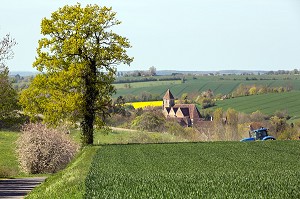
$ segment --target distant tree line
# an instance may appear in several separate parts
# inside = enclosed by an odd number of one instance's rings
[[[295,69],[290,71],[288,70],[282,70],[274,71],[270,71],[265,74],[269,75],[276,75],[291,74],[298,74],[296,75],[300,74],[299,70],[297,69]]]
[[[117,77],[133,77],[148,76],[154,76],[158,75],[156,73],[156,68],[153,66],[152,66],[148,69],[150,70],[136,70],[132,72],[119,72],[117,73]]]
[[[235,91],[232,92],[231,95],[228,95],[228,98],[232,97],[236,97],[253,95],[271,93],[277,93],[288,92],[292,90],[292,86],[288,85],[287,86],[275,87],[262,86],[252,85],[248,85],[240,84]]]
[[[20,91],[29,87],[31,81],[33,80],[34,76],[21,76],[18,74],[14,76],[10,76],[10,80],[14,89],[17,91]]]
[[[159,76],[155,77],[149,77],[133,78],[119,78],[114,81],[114,83],[120,84],[123,83],[128,83],[141,82],[158,81],[169,81],[178,80],[182,80],[182,78],[180,77],[164,76],[157,77]]]

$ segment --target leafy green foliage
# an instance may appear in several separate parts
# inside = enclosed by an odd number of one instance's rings
[[[138,129],[139,130],[152,131],[156,131],[160,132],[164,127],[165,119],[161,112],[156,111],[152,111],[148,112],[149,111],[145,112],[141,115],[136,117],[132,122],[132,128]]]
[[[82,8],[80,4],[72,6],[65,6],[54,12],[49,19],[43,18],[41,25],[41,32],[45,37],[39,40],[39,45],[37,49],[38,56],[33,64],[41,73],[35,77],[29,88],[23,91],[20,100],[25,112],[30,115],[42,114],[45,121],[56,126],[62,120],[66,120],[76,122],[80,122],[82,130],[82,144],[93,144],[93,129],[96,117],[103,118],[107,116],[108,106],[111,102],[110,96],[116,91],[112,85],[116,70],[116,66],[121,63],[129,65],[133,59],[126,54],[126,49],[131,47],[127,38],[120,36],[112,31],[113,27],[122,23],[116,19],[116,13],[111,8],[103,7],[96,5],[88,5]],[[101,127],[104,125],[103,120],[96,124]]]
[[[13,89],[12,84],[8,76],[9,71],[7,66],[5,65],[7,60],[12,59],[14,54],[12,50],[12,46],[16,45],[16,41],[15,40],[11,38],[9,34],[7,34],[4,38],[0,40],[0,97],[0,128],[6,127],[11,124],[9,123],[15,118],[17,113],[13,112],[19,109],[18,102],[18,97],[17,92]]]
[[[0,69],[0,97],[1,95],[0,102],[0,119],[1,119],[8,116],[13,111],[17,109],[18,107],[17,103],[18,101],[18,97],[16,92],[12,87],[12,85],[8,77],[8,70],[6,69],[5,68],[2,72]]]
[[[201,102],[202,108],[205,109],[211,107],[213,107],[215,105],[215,101],[213,99],[207,98],[203,98]]]
[[[199,198],[299,198],[300,196],[298,189],[300,172],[299,163],[299,144],[297,141],[285,142],[275,141],[277,142],[260,142],[250,143],[228,142],[204,143],[162,144],[105,146],[99,149],[94,159],[90,170],[86,180],[86,198]]]

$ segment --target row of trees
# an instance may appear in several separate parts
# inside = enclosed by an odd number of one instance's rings
[[[265,74],[272,75],[278,75],[287,74],[296,75],[300,74],[300,73],[298,69],[295,69],[291,71],[285,70],[271,71],[270,71]]]
[[[18,74],[14,76],[10,76],[10,79],[12,83],[13,88],[17,91],[19,92],[29,87],[31,81],[33,80],[34,76],[21,76]]]
[[[141,82],[158,81],[167,81],[178,80],[182,80],[185,78],[183,77],[178,77],[180,76],[175,77],[171,76],[155,76],[157,77],[150,76],[152,77],[146,76],[138,78],[130,78],[129,76],[124,78],[119,78],[114,81],[114,83],[126,83]]]
[[[156,76],[157,72],[156,68],[153,66],[152,66],[148,69],[150,70],[136,70],[132,72],[118,72],[117,75],[119,77],[133,77],[148,76]]]
[[[236,90],[232,92],[231,96],[229,97],[235,97],[253,95],[260,94],[273,93],[277,93],[288,92],[292,90],[292,88],[291,86],[279,87],[260,86],[254,85],[248,85],[240,84]]]

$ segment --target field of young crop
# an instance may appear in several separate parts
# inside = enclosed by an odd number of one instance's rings
[[[196,93],[208,90],[209,89],[213,90],[216,94],[220,93],[225,94],[232,92],[239,84],[238,82],[234,82],[233,80],[227,81],[213,81],[205,79],[201,79],[193,80],[192,79],[185,82],[186,83],[174,84],[167,84],[156,86],[151,86],[149,81],[145,86],[146,87],[131,88],[123,89],[117,89],[117,93],[114,95],[116,96],[132,94],[133,95],[138,95],[142,92],[149,92],[153,94],[159,95],[162,97],[165,93],[167,89],[171,89],[171,90],[175,97],[176,97],[180,98],[183,93]]]
[[[95,156],[85,183],[86,187],[85,198],[92,198],[209,198],[300,198],[300,166],[300,141],[275,141],[273,142],[256,142],[250,143],[228,142],[202,143],[158,144],[130,145],[110,145],[101,147]]]
[[[170,81],[166,81],[165,80],[163,84],[159,84],[159,81],[151,82],[147,82],[135,83],[139,86],[133,86],[130,88],[125,88],[124,90],[122,85],[122,90],[118,84],[117,92],[113,97],[128,95],[128,94],[137,95],[144,91],[159,95],[162,97],[167,89],[171,89],[174,96],[179,98],[184,93],[196,93],[209,90],[210,89],[216,94],[228,94],[235,90],[240,84],[249,85],[258,85],[274,87],[283,87],[290,86],[293,90],[300,91],[300,78],[292,76],[291,77],[287,76],[251,76],[248,78],[255,78],[258,80],[245,80],[246,76],[241,76],[233,75],[235,76],[217,77],[197,77],[197,79],[188,78],[186,82],[184,83]]]
[[[291,119],[300,118],[300,105],[299,101],[300,97],[300,91],[292,91],[294,92],[278,93],[274,93],[241,97],[219,101],[216,102],[216,106],[212,108],[217,108],[221,107],[225,110],[229,108],[233,108],[238,111],[248,113],[254,112],[258,110],[266,114],[270,115],[277,111],[287,111],[289,115],[294,118]]]

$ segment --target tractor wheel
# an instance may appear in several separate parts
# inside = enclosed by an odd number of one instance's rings
[[[269,138],[264,141],[268,141],[277,140],[275,138]]]

